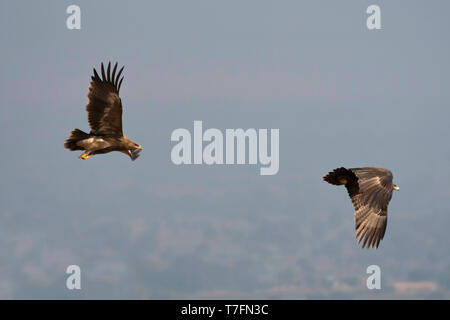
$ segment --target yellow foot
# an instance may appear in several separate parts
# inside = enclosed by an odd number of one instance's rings
[[[81,159],[86,160],[90,158],[91,156],[86,153],[83,153],[80,157]]]

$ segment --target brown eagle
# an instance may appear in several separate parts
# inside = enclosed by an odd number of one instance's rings
[[[367,244],[367,248],[378,246],[384,236],[387,224],[387,214],[389,201],[391,200],[393,190],[399,190],[399,187],[393,183],[393,176],[392,172],[384,168],[372,167],[354,168],[348,169],[342,167],[329,172],[323,179],[329,183],[335,185],[345,185],[352,202],[355,209],[354,215],[356,234],[359,243],[364,239],[362,246],[363,249]]]
[[[116,75],[117,63],[115,64],[111,74],[111,62],[109,62],[106,72],[102,62],[101,66],[102,77],[100,77],[94,67],[88,94],[89,101],[86,107],[88,114],[88,120],[91,130],[89,134],[77,129],[72,130],[70,137],[66,140],[64,146],[71,151],[80,150],[86,150],[79,158],[85,160],[96,154],[101,154],[108,153],[112,151],[119,151],[129,156],[133,160],[139,157],[142,147],[136,142],[123,135],[122,122],[122,105],[119,93],[123,78],[119,79],[124,68],[123,66]]]

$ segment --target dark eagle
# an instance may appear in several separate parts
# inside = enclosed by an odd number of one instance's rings
[[[85,160],[96,154],[102,154],[117,151],[124,153],[134,160],[138,157],[142,147],[136,142],[123,135],[122,122],[122,105],[119,93],[123,78],[119,79],[124,68],[123,66],[116,75],[117,63],[115,64],[111,74],[111,63],[109,62],[106,72],[102,62],[101,67],[102,78],[94,68],[90,84],[88,96],[90,102],[85,106],[88,113],[88,120],[91,130],[89,134],[77,129],[72,130],[70,137],[66,140],[64,146],[71,151],[78,150],[86,150],[79,158]]]
[[[352,202],[355,209],[354,215],[356,234],[359,243],[364,239],[362,246],[363,249],[367,244],[367,248],[378,246],[384,236],[387,224],[387,220],[388,204],[391,199],[393,190],[399,190],[399,187],[393,183],[393,176],[391,171],[383,168],[373,167],[355,168],[347,169],[342,167],[329,172],[323,179],[329,183],[335,185],[345,185]]]

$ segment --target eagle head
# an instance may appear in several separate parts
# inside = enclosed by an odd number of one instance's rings
[[[124,137],[126,148],[126,152],[130,158],[130,159],[134,161],[135,160],[139,157],[140,153],[142,150],[142,146],[138,143],[132,140],[125,136]]]

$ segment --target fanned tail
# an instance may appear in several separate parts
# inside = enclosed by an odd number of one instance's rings
[[[64,147],[72,151],[79,150],[83,150],[85,149],[79,146],[78,146],[77,142],[88,138],[91,136],[87,133],[83,132],[83,131],[78,129],[74,129],[71,133],[70,137],[65,141]]]
[[[353,180],[357,180],[356,176],[355,175],[352,171],[347,169],[343,167],[335,169],[333,171],[328,173],[327,175],[323,177],[324,180],[329,183],[335,185],[342,185]]]

